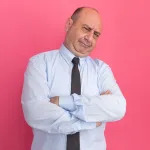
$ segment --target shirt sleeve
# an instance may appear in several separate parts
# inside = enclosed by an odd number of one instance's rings
[[[83,121],[90,122],[110,122],[119,120],[124,117],[126,110],[126,101],[117,83],[111,70],[109,66],[105,64],[102,65],[104,66],[99,67],[99,71],[98,73],[99,79],[98,83],[100,88],[101,88],[102,92],[109,90],[112,94],[106,95],[101,95],[95,96],[89,97],[91,96],[80,95],[74,94],[72,95],[73,99],[72,103],[70,105],[72,109],[69,110],[69,107],[67,108],[71,113],[72,114],[78,118],[82,119]],[[67,106],[68,105],[65,105],[65,110]]]
[[[71,111],[75,110],[76,106],[74,103],[74,99],[73,95],[68,95],[70,96],[60,96],[59,99],[59,106],[65,109],[66,110]]]
[[[96,123],[88,123],[76,117],[69,112],[58,106],[50,102],[50,97],[48,83],[47,84],[46,66],[43,62],[43,60],[37,59],[33,58],[35,59],[30,59],[26,70],[24,76],[24,82],[21,100],[24,115],[25,119],[29,126],[41,130],[45,132],[57,134],[57,133],[64,134],[72,134],[79,131],[84,130],[92,129],[96,128]]]

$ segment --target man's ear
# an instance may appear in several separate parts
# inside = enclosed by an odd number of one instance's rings
[[[68,18],[65,26],[65,31],[67,32],[69,30],[73,23],[73,20],[70,18]]]

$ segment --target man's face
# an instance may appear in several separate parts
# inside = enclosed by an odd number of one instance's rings
[[[80,13],[77,20],[74,23],[72,19],[69,19],[66,25],[66,28],[67,32],[65,42],[65,46],[77,56],[82,57],[89,55],[90,52],[95,48],[97,40],[100,35],[101,31],[101,22],[99,14],[95,11],[91,9],[85,8]]]

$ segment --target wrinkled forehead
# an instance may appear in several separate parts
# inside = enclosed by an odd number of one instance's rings
[[[84,10],[79,14],[78,19],[78,23],[79,21],[80,25],[87,25],[91,28],[98,31],[101,31],[102,27],[102,23],[101,18],[99,14],[99,13],[94,10]]]

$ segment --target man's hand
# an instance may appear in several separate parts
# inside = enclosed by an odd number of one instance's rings
[[[97,122],[96,125],[96,127],[99,127],[102,123],[101,122]]]
[[[112,94],[108,89],[106,92],[103,92],[99,95],[105,95]]]
[[[106,92],[103,92],[99,95],[105,95],[112,94],[108,89]],[[97,122],[96,125],[96,127],[99,127],[102,123],[101,122]]]
[[[57,105],[58,107],[59,105],[59,96],[54,97],[50,98],[50,102]]]

